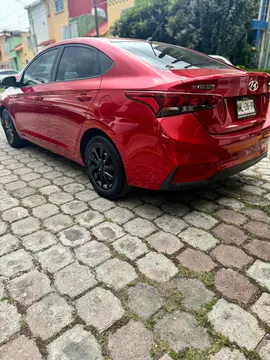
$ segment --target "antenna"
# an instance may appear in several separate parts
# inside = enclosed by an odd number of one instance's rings
[[[152,36],[148,38],[147,39],[148,42],[153,42],[154,38],[154,37],[160,28],[163,24],[163,22],[161,22],[158,26],[156,30],[154,32]]]

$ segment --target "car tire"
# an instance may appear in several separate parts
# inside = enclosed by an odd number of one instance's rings
[[[2,112],[1,117],[1,121],[6,137],[7,140],[10,146],[14,148],[18,148],[22,147],[25,143],[25,141],[19,137],[19,136],[15,127],[11,116],[8,110],[4,109]]]
[[[115,146],[106,138],[102,136],[95,136],[88,142],[85,153],[85,161],[87,173],[92,184],[98,194],[105,198],[112,200],[122,197],[128,193],[131,187],[127,183],[126,176],[122,160]]]

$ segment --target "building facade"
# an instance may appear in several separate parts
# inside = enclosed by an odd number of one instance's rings
[[[255,47],[259,50],[259,54],[256,60],[257,64],[259,68],[270,68],[270,0],[260,0],[260,4],[259,13],[257,19],[254,19],[252,23],[252,28],[254,31],[254,35]]]
[[[115,21],[117,21],[126,10],[133,7],[135,4],[135,0],[108,0],[108,24],[109,28],[113,25]]]

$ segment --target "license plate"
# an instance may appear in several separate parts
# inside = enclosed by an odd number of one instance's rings
[[[256,109],[254,99],[239,99],[236,101],[237,111],[237,119],[241,119],[254,116],[256,115]]]

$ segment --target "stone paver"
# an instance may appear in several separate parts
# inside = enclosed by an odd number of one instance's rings
[[[261,296],[251,308],[252,311],[257,314],[262,321],[266,322],[269,327],[270,325],[270,294],[264,293]]]
[[[210,271],[216,267],[216,264],[212,261],[211,257],[203,252],[191,249],[186,249],[185,251],[180,254],[177,258],[180,264],[189,269],[196,272],[206,272]]]
[[[39,299],[47,294],[52,291],[48,277],[44,274],[35,270],[14,279],[8,284],[8,289],[12,297],[20,303],[24,305],[31,305],[35,301]]]
[[[228,302],[223,299],[220,299],[208,315],[209,320],[214,327],[216,331],[222,334],[227,337],[231,342],[235,342],[241,347],[245,347],[249,350],[254,350],[266,333],[260,328],[257,321],[255,317],[250,314],[239,306]]]
[[[215,295],[213,292],[204,287],[204,286],[200,281],[196,279],[192,279],[178,278],[173,281],[173,285],[183,294],[184,298],[182,303],[186,309],[194,310],[198,309],[202,305],[208,303],[212,300]]]
[[[134,236],[136,236],[144,238],[152,233],[156,230],[156,228],[154,224],[148,220],[137,218],[135,219],[130,221],[125,224],[124,227],[127,232]]]
[[[178,270],[172,261],[162,254],[158,254],[154,252],[149,252],[146,256],[142,258],[137,261],[138,268],[140,272],[150,279],[159,282],[165,282],[177,274]]]
[[[175,216],[165,214],[153,221],[163,230],[163,231],[172,233],[172,234],[176,235],[182,231],[183,229],[187,227],[187,224],[182,220]]]
[[[106,262],[100,265],[96,268],[96,272],[98,280],[104,282],[107,286],[118,290],[122,288],[137,278],[137,275],[133,267],[128,263],[115,258],[106,261]]]
[[[184,216],[184,220],[196,227],[201,228],[207,230],[209,230],[219,223],[218,222],[218,221],[211,216],[207,214],[196,211],[194,211]]]
[[[160,231],[151,235],[146,239],[150,246],[156,250],[156,251],[161,253],[172,254],[176,252],[181,249],[184,245],[183,244],[176,236],[172,234],[167,232]]]
[[[29,234],[38,230],[39,230],[40,226],[40,222],[38,219],[31,217],[27,217],[26,219],[20,220],[13,223],[12,222],[11,228],[14,234],[17,235],[21,236]]]
[[[142,323],[131,320],[128,324],[122,327],[109,337],[109,342],[108,346],[113,360],[151,360],[151,352],[153,337],[152,333],[144,327]]]
[[[28,216],[28,210],[22,207],[16,207],[11,209],[10,209],[3,212],[2,217],[2,218],[4,221],[13,222],[17,220],[19,220]]]
[[[48,249],[38,253],[38,259],[41,264],[42,268],[49,271],[49,272],[53,273],[64,267],[69,264],[73,261],[72,253],[66,248],[60,245],[54,245]]]
[[[30,328],[30,329],[35,336],[40,336],[42,340],[47,340],[53,336],[63,328],[71,323],[73,319],[72,316],[72,309],[67,303],[65,299],[54,293],[49,295],[40,301],[32,305],[27,311],[26,321]]]
[[[36,232],[29,235],[23,237],[21,240],[25,248],[34,252],[36,252],[44,249],[47,248],[56,243],[56,239],[55,235],[47,231],[41,230]]]
[[[222,348],[219,352],[215,354],[210,356],[210,360],[246,360],[246,358],[239,350],[235,349],[232,350],[228,348]]]
[[[77,216],[77,220],[80,225],[85,227],[87,228],[91,228],[96,225],[104,221],[104,216],[99,213],[99,212],[90,210],[78,215]]]
[[[62,230],[72,225],[72,219],[69,215],[59,214],[46,219],[45,218],[44,224],[47,229],[52,231],[53,232],[57,232]]]
[[[226,209],[222,209],[218,211],[217,210],[216,215],[219,217],[224,221],[228,223],[230,223],[237,226],[240,226],[247,222],[247,218],[243,215],[232,210]]]
[[[95,241],[91,241],[91,242],[81,246],[75,250],[75,253],[78,260],[87,265],[91,267],[94,267],[98,265],[111,257],[110,249],[105,245],[99,242]]]
[[[222,293],[222,295],[230,299],[245,303],[245,304],[249,302],[251,298],[256,294],[257,288],[245,277],[239,273],[230,269],[220,269],[216,274],[215,279],[215,283],[216,289]]]
[[[262,285],[267,287],[270,292],[270,263],[266,263],[259,260],[258,260],[248,269],[247,274],[251,277],[256,281]]]
[[[0,358],[4,360],[92,360],[149,360],[154,356],[156,360],[172,360],[174,350],[182,359],[185,349],[212,347],[216,341],[197,317],[214,299],[220,299],[208,313],[209,319],[217,332],[226,336],[240,347],[224,347],[207,356],[207,360],[246,360],[252,355],[255,359],[259,353],[262,360],[270,360],[270,346],[269,335],[264,333],[269,326],[270,280],[270,156],[248,169],[228,179],[199,189],[174,192],[161,192],[135,189],[125,198],[112,201],[99,197],[90,183],[84,169],[64,158],[35,146],[12,150],[0,129]],[[244,356],[243,346],[256,353]],[[199,357],[205,357],[199,350]],[[205,284],[211,285],[211,291]]]
[[[62,335],[58,338],[48,345],[48,360],[54,360],[58,359],[65,360],[103,360],[101,348],[94,336],[89,332],[84,330],[81,325],[76,325],[75,327],[69,330]]]
[[[247,235],[240,229],[231,225],[221,224],[213,230],[214,234],[218,237],[222,239],[224,243],[231,244],[240,245],[247,239]]]
[[[111,242],[119,238],[124,235],[125,235],[125,233],[122,228],[119,225],[106,221],[99,225],[98,225],[92,229],[92,233],[98,240],[110,243]]]
[[[115,222],[120,225],[126,222],[134,217],[133,213],[129,210],[118,206],[105,212],[105,216],[106,218],[111,220],[111,221]]]
[[[192,227],[189,227],[188,229],[179,234],[179,237],[186,243],[198,249],[203,251],[207,251],[211,249],[215,246],[216,246],[219,241],[212,235],[209,233],[203,230]]]
[[[258,350],[258,352],[261,358],[261,360],[269,360],[270,354],[270,341],[269,339],[264,341],[263,341]]]
[[[88,267],[80,265],[78,263],[74,263],[70,265],[59,271],[54,275],[55,281],[55,285],[62,294],[65,294],[73,298],[93,287],[97,284],[94,275]]]
[[[252,255],[262,259],[262,260],[269,261],[270,261],[270,243],[266,241],[261,240],[257,240],[255,239],[246,245],[246,248],[251,254]]]
[[[21,249],[11,253],[7,254],[2,257],[0,257],[0,275],[10,277],[12,276],[17,275],[21,272],[26,271],[33,267],[32,257],[25,250]]]
[[[109,290],[105,290],[99,287],[89,292],[78,300],[76,304],[78,315],[89,325],[93,326],[100,332],[102,332],[111,326],[117,321],[124,315],[124,310],[119,299],[112,294]]]
[[[140,283],[128,289],[128,307],[142,318],[147,318],[154,314],[163,304],[163,300],[157,288],[145,283]]]
[[[210,346],[210,340],[205,329],[197,325],[196,320],[194,316],[185,312],[175,311],[174,313],[166,314],[163,319],[158,320],[155,326],[155,330],[159,333],[162,339],[168,342],[171,347],[177,352],[182,351],[190,347],[193,347],[197,349],[203,349]]]
[[[34,341],[25,337],[26,336],[22,335],[4,346],[0,348],[1,360],[42,360],[42,357],[40,352]]]
[[[149,251],[146,245],[139,238],[131,236],[132,235],[125,235],[119,239],[114,242],[113,245],[114,249],[119,253],[124,255],[131,260],[133,260]]]
[[[57,206],[52,204],[43,204],[43,205],[36,207],[33,210],[33,216],[38,217],[36,218],[44,219],[57,214],[59,211]]]
[[[221,244],[213,250],[211,254],[216,258],[218,262],[227,267],[230,267],[240,269],[245,266],[252,261],[251,257],[245,254],[245,252],[235,246],[223,245]]]
[[[17,238],[13,235],[9,234],[5,234],[7,235],[0,236],[0,256],[15,250],[19,247],[19,242]]]
[[[9,339],[13,334],[17,333],[20,329],[20,323],[21,317],[20,313],[19,315],[15,306],[10,304],[5,300],[0,302],[0,343],[1,343]]]
[[[59,238],[62,243],[66,246],[75,247],[79,245],[81,245],[90,240],[91,240],[91,236],[89,231],[83,227],[75,226],[65,230],[60,233],[60,237]]]
[[[243,227],[247,230],[253,235],[261,237],[265,239],[270,240],[270,223],[266,223],[257,221],[251,221]]]

